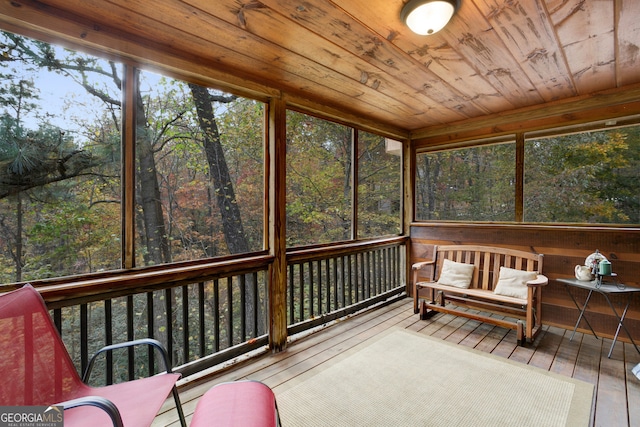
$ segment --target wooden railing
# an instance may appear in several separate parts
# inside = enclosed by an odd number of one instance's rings
[[[288,334],[292,335],[350,314],[405,292],[405,238],[398,237],[371,241],[350,243],[350,244],[289,251],[287,255],[288,272],[287,305]]]
[[[268,269],[273,261],[273,256],[263,254],[248,256],[232,257],[205,262],[190,262],[78,277],[32,282],[45,299],[57,326],[79,371],[84,371],[92,354],[103,346],[119,342],[149,337],[159,340],[168,350],[173,366],[185,375],[202,370],[268,344],[267,293]],[[151,349],[141,348],[134,350],[125,350],[97,362],[92,377],[97,385],[156,373],[159,364]]]
[[[52,316],[79,371],[83,372],[91,355],[105,345],[141,338],[152,337],[164,343],[177,370],[187,376],[258,349],[266,349],[268,345],[268,288],[269,268],[275,258],[266,254],[232,257],[211,262],[194,262],[69,278],[31,282],[40,292],[51,310]],[[288,289],[288,333],[293,334],[354,312],[401,294],[405,291],[405,238],[391,238],[372,241],[294,250],[286,255],[289,266]],[[161,364],[150,349],[140,348],[110,355],[95,364],[92,384],[112,383],[156,373]],[[6,291],[21,285],[17,284],[1,287]]]

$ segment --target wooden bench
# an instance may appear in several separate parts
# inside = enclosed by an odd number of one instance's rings
[[[524,251],[495,247],[467,245],[434,246],[434,260],[415,263],[413,267],[414,301],[414,313],[420,312],[420,318],[425,319],[434,312],[442,312],[457,315],[516,330],[518,345],[524,345],[525,341],[532,342],[541,328],[541,288],[548,284],[548,279],[542,275],[543,255]],[[449,260],[445,276],[451,277],[452,268],[472,269],[455,263],[461,263],[474,266],[469,288],[465,288],[439,283],[445,260]],[[523,295],[513,296],[505,295],[505,280],[508,275],[517,276],[525,275],[532,276],[520,282],[515,292]],[[498,293],[495,292],[501,272],[503,280]],[[478,313],[478,309],[491,314],[486,315]],[[520,273],[514,269],[529,273]]]

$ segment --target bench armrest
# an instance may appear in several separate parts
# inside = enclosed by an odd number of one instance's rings
[[[527,286],[534,287],[540,286],[544,286],[548,284],[548,279],[546,276],[542,275],[539,274],[536,279],[529,281],[526,282]]]
[[[412,269],[415,270],[419,270],[429,265],[433,265],[435,262],[435,260],[429,260],[431,261],[427,261],[415,263],[412,265]]]

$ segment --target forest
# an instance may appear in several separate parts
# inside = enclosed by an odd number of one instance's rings
[[[266,157],[267,148],[266,103],[136,68],[130,82],[123,64],[2,31],[0,41],[0,276],[4,284],[125,269],[123,243],[125,215],[123,173],[130,166],[126,164],[124,128],[134,126],[134,268],[268,250],[265,243]],[[287,245],[292,247],[401,234],[401,154],[388,149],[390,142],[382,137],[293,110],[287,112]],[[266,333],[266,275],[248,274],[184,288],[183,293],[169,290],[62,309],[62,331],[65,342],[79,369],[83,343],[91,350],[106,344],[106,334],[121,340],[128,334],[126,325],[134,325],[134,338],[151,336],[165,343],[175,342],[172,360],[179,365],[199,354],[209,354]],[[197,313],[199,303],[205,305],[206,343],[198,345],[198,336],[188,336],[191,356],[179,352],[184,347],[181,336],[168,337],[168,330],[186,330],[175,314],[185,306]],[[126,123],[124,111],[125,92],[132,93],[134,123]],[[126,357],[114,361],[115,377],[126,378]],[[147,370],[148,362],[142,354],[136,357],[137,369]],[[114,322],[105,326],[108,309]],[[86,321],[86,339],[80,335]],[[245,331],[243,325],[257,325]],[[304,302],[292,301],[294,307]]]
[[[523,221],[529,223],[640,224],[640,125],[608,129],[585,131],[550,137],[526,138],[524,150],[524,191]],[[516,161],[515,142],[469,148],[420,153],[417,157],[416,195],[417,205],[417,219],[422,220],[485,221],[515,221]]]
[[[0,278],[7,283],[122,269],[122,129],[123,65],[3,31],[1,35],[0,92]],[[265,250],[265,103],[150,72],[136,69],[135,142],[135,266],[145,266]],[[287,243],[290,248],[401,233],[401,157],[388,147],[394,143],[383,137],[289,109],[287,118]],[[525,139],[523,221],[533,223],[578,223],[639,224],[640,216],[640,127],[631,126],[539,138]],[[417,154],[416,173],[416,220],[515,221],[515,142]]]
[[[121,269],[122,265],[121,228],[122,113],[123,65],[5,32],[2,36],[0,107],[0,278],[6,283]],[[208,258],[264,250],[265,182],[265,103],[136,69],[136,174],[135,265],[144,266]],[[287,241],[291,247],[400,233],[401,157],[387,153],[385,138],[290,110],[287,117]],[[359,232],[352,223],[353,194],[358,191]],[[353,178],[353,155],[359,156],[358,176]]]

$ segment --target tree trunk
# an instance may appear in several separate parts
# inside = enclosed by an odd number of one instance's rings
[[[226,161],[212,105],[212,98],[207,88],[193,84],[189,84],[196,108],[200,127],[204,135],[204,149],[209,167],[209,171],[215,197],[222,220],[223,232],[229,252],[233,254],[249,252],[249,246],[244,231],[239,207],[237,203],[234,188]],[[253,290],[254,275],[247,274],[244,287],[245,303],[244,307],[246,324],[251,328],[255,321],[253,308],[257,302]],[[252,333],[257,336],[257,330]]]
[[[144,221],[147,252],[146,257],[146,264],[160,264],[170,262],[171,256],[163,213],[154,154],[151,138],[148,134],[146,125],[147,121],[143,100],[138,92],[136,107],[136,150],[139,166],[138,170],[140,199]]]
[[[210,96],[208,89],[194,84],[189,84],[193,96],[198,116],[200,127],[204,134],[204,149],[209,166],[209,171],[217,204],[221,215],[224,235],[230,254],[250,252],[244,231],[239,208],[237,204],[235,193],[224,154]]]

